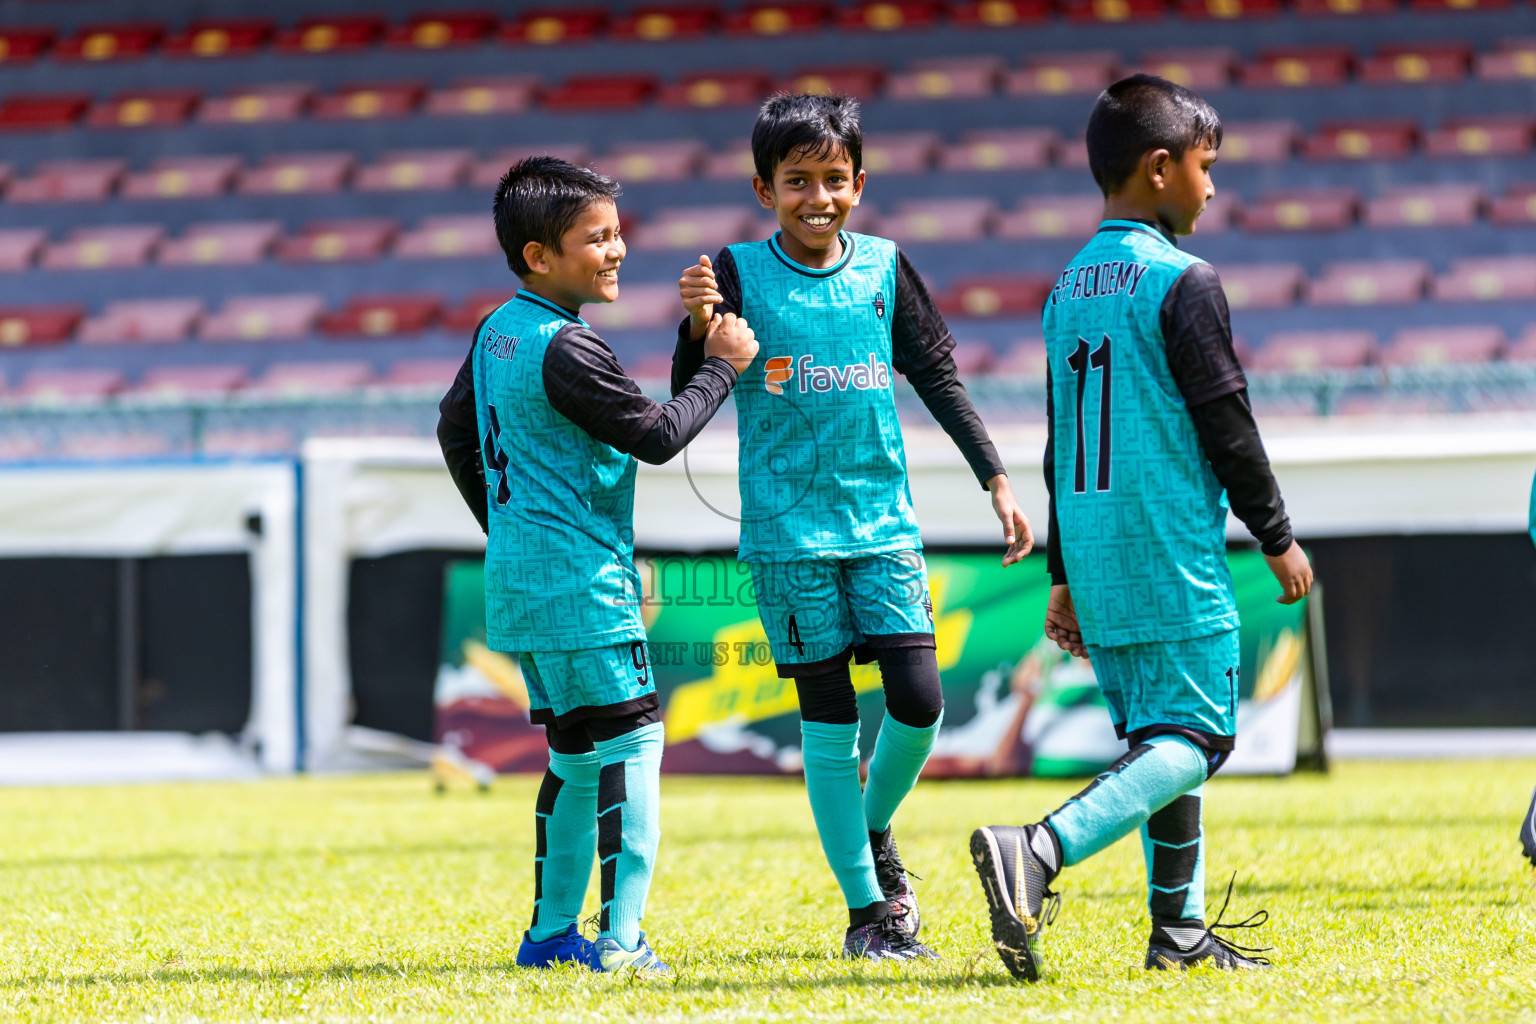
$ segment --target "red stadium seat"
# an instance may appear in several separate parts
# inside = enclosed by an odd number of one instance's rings
[[[1048,362],[1046,347],[1042,339],[1029,339],[1015,342],[993,367],[994,374],[1037,378],[1042,378],[1046,375]]]
[[[648,4],[634,7],[626,14],[616,17],[609,26],[610,35],[622,39],[656,42],[699,37],[714,30],[719,24],[720,12],[715,6],[705,3],[685,4]]]
[[[346,262],[370,261],[380,258],[398,230],[398,223],[388,218],[355,218],[357,219],[317,221],[306,224],[300,233],[280,240],[275,251],[276,258],[284,262],[297,263]]]
[[[1455,260],[1447,273],[1435,280],[1432,293],[1436,300],[1446,302],[1473,301],[1528,301],[1536,297],[1536,257],[1510,256]]]
[[[1358,194],[1351,188],[1322,188],[1318,189],[1284,190],[1265,194],[1258,202],[1246,205],[1242,211],[1242,227],[1250,233],[1269,233],[1303,231],[1335,231],[1347,228],[1354,222],[1359,204]]]
[[[1233,218],[1238,205],[1238,197],[1232,192],[1223,190],[1217,192],[1213,198],[1209,200],[1198,222],[1198,231],[1202,236],[1226,231],[1233,226]]]
[[[214,19],[194,21],[183,30],[166,37],[160,51],[169,57],[209,58],[252,54],[266,45],[273,35],[274,24],[268,19]]]
[[[949,5],[949,18],[952,23],[969,28],[1006,28],[1049,21],[1051,13],[1051,6],[1048,0],[953,0]]]
[[[1275,48],[1260,51],[1258,61],[1242,66],[1239,76],[1241,83],[1250,88],[1280,87],[1291,88],[1338,85],[1346,81],[1353,63],[1353,53],[1345,46],[1312,46]]]
[[[148,54],[164,35],[164,28],[157,23],[93,24],[82,27],[73,35],[58,42],[53,49],[54,59],[61,61],[101,61],[140,58]]]
[[[71,337],[84,315],[83,306],[72,305],[0,306],[0,347],[38,346],[58,344]]]
[[[225,194],[240,169],[240,158],[233,156],[191,156],[160,158],[147,170],[129,174],[123,181],[120,192],[124,198],[137,199],[182,198],[208,198]]]
[[[1377,47],[1375,55],[1361,61],[1358,72],[1361,81],[1374,84],[1439,83],[1459,81],[1468,77],[1474,51],[1469,44],[1457,42],[1426,42],[1414,44],[1385,44]]]
[[[401,233],[394,245],[393,254],[402,259],[442,258],[482,258],[498,254],[500,250],[494,228],[494,223],[489,213],[467,215],[444,215],[423,218],[413,229]]]
[[[503,42],[518,44],[549,45],[584,41],[592,38],[605,28],[609,19],[608,11],[600,6],[575,8],[551,8],[525,11],[516,19],[504,24],[498,34]]]
[[[283,362],[272,364],[243,390],[245,396],[277,399],[318,397],[345,393],[362,388],[371,381],[373,374],[370,365],[363,361],[315,361],[311,362]]]
[[[152,250],[164,235],[164,229],[160,224],[147,225],[118,225],[73,229],[64,241],[52,243],[45,247],[39,264],[46,270],[76,269],[116,269],[141,266],[146,263]]]
[[[199,121],[214,124],[275,123],[295,120],[305,113],[314,96],[313,86],[300,83],[281,83],[277,84],[236,87],[224,96],[205,99],[198,111]]]
[[[1161,18],[1166,10],[1164,0],[1062,0],[1061,7],[1070,21],[1116,23]]]
[[[393,390],[420,390],[436,396],[445,393],[455,379],[462,361],[458,359],[405,359],[391,364],[383,377],[377,382],[377,386]]]
[[[947,171],[1012,171],[1042,168],[1048,164],[1059,137],[1054,129],[1044,128],[985,130],[968,132],[958,145],[944,145],[940,151],[940,167]]]
[[[722,25],[726,33],[771,36],[817,31],[824,26],[830,14],[832,5],[824,0],[784,0],[778,1],[747,3],[743,9],[725,12]]]
[[[1089,164],[1085,138],[1078,137],[1074,139],[1064,139],[1058,140],[1054,148],[1054,160],[1061,167],[1083,170],[1089,170]]]
[[[371,83],[356,83],[343,86],[334,93],[320,96],[313,103],[312,116],[324,120],[366,120],[401,117],[411,114],[420,103],[426,92],[425,84],[413,82]]]
[[[181,401],[189,399],[215,399],[225,397],[247,381],[247,372],[243,365],[212,365],[158,366],[147,369],[137,384],[125,392],[123,396],[144,401]]]
[[[538,93],[542,106],[557,111],[602,110],[618,110],[634,108],[651,98],[657,87],[655,77],[644,74],[616,74],[572,76],[559,85],[542,87]]]
[[[249,195],[305,194],[329,194],[340,190],[353,169],[356,157],[350,152],[322,152],[268,155],[260,166],[245,169],[239,177],[237,192]]]
[[[114,369],[69,368],[65,369],[36,369],[27,374],[13,394],[33,404],[55,405],[100,402],[120,390],[125,384],[122,372]]]
[[[1391,160],[1404,158],[1412,151],[1418,130],[1417,122],[1409,119],[1338,122],[1325,122],[1318,133],[1304,140],[1302,150],[1308,158],[1319,160],[1343,159],[1350,160]]]
[[[1263,18],[1278,15],[1282,9],[1282,0],[1178,0],[1179,13],[1185,18],[1197,20],[1219,19],[1224,20]]]
[[[64,458],[115,462],[128,459],[160,457],[172,453],[173,445],[168,433],[159,431],[129,429],[102,433],[94,431],[68,431],[60,435],[57,447],[57,455]]]
[[[882,234],[903,245],[925,242],[968,242],[984,237],[999,214],[994,200],[983,198],[951,198],[947,199],[910,200],[899,203],[882,222]]]
[[[966,341],[957,343],[951,353],[959,376],[972,377],[988,374],[994,369],[998,362],[997,354],[990,345],[983,342]]]
[[[1465,226],[1476,222],[1484,200],[1481,189],[1476,184],[1433,184],[1390,188],[1365,204],[1364,223],[1373,227]]]
[[[307,336],[325,304],[321,296],[312,294],[289,294],[262,296],[239,296],[229,299],[220,310],[203,315],[198,326],[198,336],[207,342],[228,342],[300,339]]]
[[[1407,416],[1439,416],[1455,411],[1450,395],[1425,393],[1420,391],[1406,393],[1386,391],[1345,394],[1331,411],[1334,416],[1371,416],[1397,419]]]
[[[312,17],[303,19],[293,27],[279,33],[276,39],[276,48],[282,52],[315,54],[356,51],[372,45],[381,35],[385,26],[384,18],[377,15],[353,15],[334,17]]]
[[[1371,331],[1306,331],[1286,332],[1270,335],[1263,346],[1245,362],[1248,367],[1257,372],[1305,372],[1321,370],[1354,369],[1364,366],[1369,362],[1376,348],[1376,337]]]
[[[672,182],[690,179],[695,175],[705,155],[705,144],[697,140],[682,140],[624,144],[616,146],[593,164],[595,168],[624,182]]]
[[[925,173],[931,168],[943,144],[941,137],[936,132],[911,132],[907,133],[873,133],[864,135],[863,154],[863,166],[871,173],[879,174],[902,173]]]
[[[634,380],[669,381],[672,367],[672,355],[668,353],[652,352],[640,356],[637,360],[626,360],[623,365],[625,372]]]
[[[994,233],[1000,237],[1020,239],[1037,238],[1072,238],[1086,240],[1096,231],[1103,218],[1104,200],[1099,196],[1042,196],[1025,200],[1017,210],[1006,213],[998,220]]]
[[[181,237],[164,241],[159,250],[158,261],[165,266],[225,265],[256,263],[266,259],[281,233],[281,224],[271,221],[250,222],[208,222],[190,224]]]
[[[792,77],[776,86],[779,90],[817,95],[825,95],[839,93],[854,96],[861,99],[870,99],[877,95],[884,81],[885,69],[881,65],[851,64],[800,68]]]
[[[1050,276],[1035,274],[994,274],[959,277],[949,287],[933,296],[941,312],[948,316],[983,318],[999,316],[1038,316],[1054,282]]]
[[[450,86],[433,90],[428,93],[423,108],[424,112],[433,116],[502,115],[521,113],[531,105],[539,78],[535,74],[509,76],[460,79]]]
[[[47,239],[47,234],[43,229],[33,228],[15,228],[11,229],[0,229],[0,272],[18,272],[30,268]]]
[[[657,97],[659,103],[669,106],[708,108],[756,104],[772,90],[772,74],[765,69],[690,73],[677,81],[662,86]]]
[[[886,95],[892,99],[907,100],[972,99],[990,96],[996,92],[1001,81],[1004,69],[1002,57],[977,55],[957,58],[934,58],[914,62],[909,71],[892,74],[887,81]]]
[[[91,97],[87,94],[71,94],[38,95],[11,94],[0,102],[0,131],[27,131],[56,130],[72,127],[90,105]]]
[[[1536,361],[1536,325],[1528,325],[1521,335],[1506,348],[1504,355],[1505,361],[1516,362],[1531,362]]]
[[[1490,204],[1489,218],[1493,223],[1503,226],[1515,226],[1536,224],[1536,184],[1520,184],[1511,186],[1504,196],[1499,197]]]
[[[323,334],[337,336],[378,337],[420,333],[429,327],[442,310],[442,297],[435,295],[359,295],[353,297],[341,309],[323,314],[316,324]]]
[[[1376,14],[1383,15],[1396,13],[1398,9],[1398,0],[1294,0],[1293,5],[1298,14],[1305,16],[1323,17],[1334,16],[1352,16],[1366,14]]]
[[[1414,303],[1422,298],[1431,276],[1430,268],[1424,260],[1344,261],[1333,262],[1325,265],[1320,276],[1308,287],[1308,301],[1313,305],[1374,305]]]
[[[120,128],[167,127],[179,124],[188,118],[200,99],[199,92],[188,90],[148,90],[119,93],[114,99],[96,104],[87,114],[86,123],[94,128]]]
[[[26,64],[35,60],[52,45],[56,33],[50,28],[19,28],[0,29],[0,64]]]
[[[496,24],[496,16],[488,11],[451,11],[414,14],[405,24],[390,27],[386,36],[387,44],[398,48],[432,50],[473,45],[489,37]]]
[[[1297,125],[1290,121],[1269,121],[1265,122],[1237,122],[1224,126],[1223,140],[1220,152],[1222,161],[1259,163],[1280,162],[1291,159],[1301,132]]]
[[[457,305],[446,310],[442,318],[443,327],[447,330],[466,334],[474,329],[484,317],[512,298],[515,293],[515,288],[472,292]]]
[[[494,188],[512,165],[530,156],[543,155],[553,156],[574,164],[583,165],[589,163],[590,155],[587,146],[581,143],[556,143],[543,145],[535,144],[499,149],[491,156],[474,164],[471,170],[468,183],[472,188]]]
[[[1182,49],[1149,50],[1143,53],[1139,70],[1154,74],[1196,91],[1223,89],[1228,86],[1240,61],[1238,54],[1230,48]]]
[[[473,159],[473,152],[468,149],[446,149],[442,150],[409,150],[386,153],[378,162],[358,169],[353,186],[360,191],[417,191],[450,189],[459,187],[467,176]]]
[[[1519,156],[1529,153],[1536,138],[1536,120],[1524,115],[1494,115],[1482,117],[1450,119],[1424,136],[1423,149],[1429,156]]]
[[[944,4],[932,0],[857,0],[852,5],[833,7],[834,24],[843,29],[883,31],[928,29],[934,25]]]
[[[715,180],[749,180],[756,172],[750,145],[744,141],[732,145],[729,149],[707,154],[701,166],[702,177]]]
[[[655,250],[684,250],[713,255],[722,247],[745,240],[753,227],[756,211],[745,206],[711,206],[663,209],[657,211],[647,220],[625,234],[630,248],[638,251]]]
[[[1235,309],[1283,308],[1296,303],[1305,282],[1305,273],[1301,265],[1290,263],[1267,264],[1225,265],[1217,268],[1230,308]]]
[[[1495,325],[1411,327],[1399,329],[1378,355],[1378,363],[1387,366],[1426,367],[1454,364],[1484,363],[1495,360],[1505,346],[1504,330]]]
[[[204,310],[202,300],[194,298],[176,299],[126,300],[108,303],[101,313],[84,321],[79,328],[78,339],[83,344],[148,343],[179,342],[189,337],[194,323]]]
[[[1021,68],[1007,72],[1004,79],[1004,91],[1010,95],[1094,94],[1103,90],[1117,75],[1120,62],[1119,54],[1113,51],[1084,51],[1057,53],[1040,53],[1027,56]]]
[[[1514,38],[1506,37],[1497,41],[1492,52],[1479,54],[1475,60],[1475,71],[1478,78],[1495,81],[1514,81],[1536,78],[1536,37]]]
[[[1473,9],[1482,10],[1491,10],[1508,8],[1514,0],[1409,0],[1409,6],[1416,11],[1436,12],[1457,11]]]
[[[121,180],[126,168],[126,161],[114,158],[107,159],[50,161],[37,165],[30,176],[14,180],[7,189],[6,198],[12,203],[99,201],[105,199]]]
[[[670,327],[679,322],[684,315],[676,284],[622,284],[618,300],[611,304],[596,304],[585,307],[582,311],[583,319],[599,330],[611,330]]]

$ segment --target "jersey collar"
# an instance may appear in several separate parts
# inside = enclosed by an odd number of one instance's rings
[[[854,250],[854,241],[851,235],[844,231],[838,234],[844,248],[843,255],[833,267],[821,269],[807,267],[790,258],[783,250],[779,240],[782,232],[776,232],[768,241],[769,248],[779,261],[792,270],[805,276],[816,278],[826,278],[837,275],[849,263]]]
[[[1175,237],[1160,224],[1155,221],[1110,219],[1102,222],[1098,230],[1100,233],[1107,232],[1117,232],[1138,231],[1160,239],[1173,247],[1178,249],[1178,244]]]
[[[519,289],[515,298],[538,306],[571,322],[589,326],[578,314],[559,305],[543,298],[525,289]]]

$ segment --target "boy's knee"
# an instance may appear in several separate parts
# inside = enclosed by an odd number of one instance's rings
[[[858,722],[857,699],[847,662],[845,660],[838,664],[826,665],[812,671],[795,675],[794,680],[802,721],[838,725],[850,725]]]
[[[936,659],[936,650],[931,647],[893,647],[875,649],[881,672],[887,709],[893,719],[912,728],[929,728],[937,722],[944,707],[942,685]]]

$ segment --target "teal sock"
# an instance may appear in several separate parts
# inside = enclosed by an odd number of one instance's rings
[[[602,902],[598,937],[616,939],[626,950],[636,950],[659,842],[659,772],[665,733],[662,723],[653,723],[613,739],[594,743],[601,763],[597,790],[597,845],[599,858]]]
[[[942,713],[930,727],[922,728],[905,725],[887,713],[882,721],[863,794],[864,813],[867,830],[876,833],[884,832],[898,807],[914,786],[932,749],[942,721]]]
[[[1160,920],[1205,920],[1204,881],[1204,844],[1202,823],[1203,785],[1178,797],[1150,817],[1140,830],[1149,886],[1149,908],[1152,918]]]
[[[860,909],[885,899],[876,876],[862,805],[859,775],[858,724],[836,724],[802,721],[803,757],[807,792],[823,850],[850,909]]]
[[[1154,812],[1203,783],[1207,769],[1206,757],[1193,743],[1178,735],[1161,735],[1137,746],[1046,819],[1060,841],[1064,866],[1078,863],[1117,841],[1147,821]]]
[[[598,787],[599,761],[596,751],[578,755],[564,755],[550,751],[550,762],[536,800],[535,898],[533,920],[528,930],[530,939],[541,943],[562,934],[579,918],[591,872],[597,841],[596,802]]]

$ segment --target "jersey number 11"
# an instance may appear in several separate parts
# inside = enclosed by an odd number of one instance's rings
[[[1105,334],[1099,347],[1091,351],[1087,340],[1079,337],[1077,346],[1067,360],[1068,366],[1077,378],[1076,451],[1074,485],[1074,493],[1085,493],[1087,489],[1085,460],[1086,448],[1084,417],[1084,402],[1089,370],[1101,370],[1096,491],[1103,492],[1110,490],[1111,472],[1111,370],[1111,339]]]

